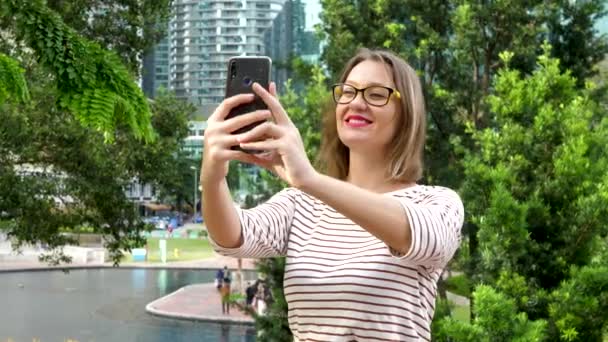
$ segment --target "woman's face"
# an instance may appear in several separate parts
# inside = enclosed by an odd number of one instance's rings
[[[363,98],[363,94],[360,90],[351,102],[346,104],[337,103],[336,112],[337,131],[340,139],[351,151],[368,151],[374,153],[385,152],[396,131],[396,124],[399,113],[400,105],[397,97],[393,94],[384,106],[372,106]],[[359,89],[363,89],[372,86],[382,86],[395,89],[395,85],[385,64],[371,60],[365,60],[356,65],[348,75],[344,83]],[[352,88],[344,88],[348,96],[352,96],[353,92]],[[382,95],[368,92],[368,99]]]

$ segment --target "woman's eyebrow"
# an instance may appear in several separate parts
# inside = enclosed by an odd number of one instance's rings
[[[379,82],[368,82],[364,84],[367,85],[363,88],[366,88],[372,86],[378,86],[387,87],[387,85]],[[347,80],[343,83],[352,85],[358,88],[362,88],[362,84],[355,81],[353,81]]]

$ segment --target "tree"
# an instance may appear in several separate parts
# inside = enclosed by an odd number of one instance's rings
[[[597,74],[597,70],[594,66],[604,59],[608,49],[607,35],[599,36],[594,24],[598,19],[606,15],[608,9],[604,0],[588,0],[586,1],[557,1],[550,7],[548,20],[549,32],[548,38],[550,43],[553,47],[552,56],[559,58],[561,62],[561,70],[569,70],[577,82],[577,87],[583,87],[585,80]]]
[[[508,297],[516,301],[517,310],[527,313],[529,318],[548,320],[548,340],[585,341],[599,341],[608,323],[605,288],[608,284],[605,267],[592,266],[599,242],[608,234],[604,219],[608,213],[608,178],[605,171],[608,164],[608,155],[604,147],[608,142],[608,119],[584,90],[576,90],[576,80],[567,73],[561,73],[558,60],[550,58],[550,46],[544,45],[545,54],[539,57],[537,69],[528,77],[510,68],[501,69],[495,85],[495,93],[487,99],[494,118],[494,127],[478,130],[470,123],[470,132],[477,149],[472,151],[463,149],[465,175],[461,192],[471,221],[479,227],[478,237],[481,257],[474,273],[478,282],[494,284]],[[503,53],[503,61],[508,63],[512,54]]]
[[[597,36],[593,26],[605,13],[601,6],[602,0],[580,1],[564,10],[568,0],[547,2],[541,0],[461,1],[439,0],[368,0],[362,1],[322,0],[321,23],[318,28],[319,34],[328,42],[322,56],[333,78],[337,77],[346,61],[352,56],[358,47],[387,48],[404,57],[419,72],[427,99],[429,131],[428,131],[425,179],[432,184],[436,182],[457,188],[462,177],[461,169],[449,140],[452,135],[464,136],[465,122],[472,121],[479,129],[490,125],[493,119],[487,111],[485,98],[490,94],[494,76],[502,64],[498,53],[508,50],[514,53],[511,67],[529,73],[534,67],[536,57],[543,53],[538,47],[549,37],[564,44],[562,48],[553,50],[553,57],[574,62],[577,67],[576,77],[585,77],[597,73],[593,62],[608,52],[605,40]],[[579,33],[570,36],[572,29]],[[579,56],[590,56],[583,60]],[[575,17],[576,21],[568,20]]]
[[[181,181],[177,165],[185,161],[179,150],[187,130],[186,119],[190,113],[189,106],[170,98],[165,101],[162,97],[152,105],[152,122],[159,137],[153,142],[145,144],[132,135],[129,128],[122,126],[117,127],[115,143],[110,144],[104,143],[104,134],[83,126],[70,114],[57,108],[52,82],[44,79],[45,72],[31,78],[32,101],[27,104],[5,104],[0,121],[0,192],[0,211],[8,221],[6,231],[18,246],[24,243],[48,245],[52,262],[68,261],[60,254],[55,254],[52,250],[74,241],[63,233],[77,232],[85,228],[105,236],[108,248],[115,262],[119,261],[123,250],[141,246],[144,242],[141,233],[147,229],[140,219],[135,206],[125,197],[125,187],[135,179],[148,182],[167,192],[175,190],[173,185]],[[192,179],[189,172],[186,179]]]
[[[546,320],[530,321],[525,313],[518,312],[514,300],[486,285],[480,285],[473,294],[475,304],[473,308],[477,313],[472,324],[467,324],[452,318],[443,319],[440,323],[439,332],[435,333],[433,340],[440,341],[456,341],[485,342],[504,341],[539,342],[545,340]]]
[[[103,234],[112,259],[118,264],[123,250],[144,245],[142,232],[148,228],[141,222],[136,206],[125,197],[125,187],[135,179],[151,183],[179,203],[186,192],[175,186],[192,177],[177,168],[189,163],[180,151],[182,141],[187,133],[186,120],[194,108],[178,101],[170,94],[162,95],[150,106],[130,73],[115,54],[83,38],[40,0],[24,2],[11,0],[0,3],[0,23],[3,29],[0,42],[0,52],[10,56],[9,62],[1,65],[15,65],[14,61],[24,68],[31,95],[31,101],[23,103],[12,101],[3,104],[0,123],[0,212],[4,221],[2,227],[17,246],[28,243],[40,243],[49,247],[48,260],[52,262],[69,261],[59,251],[63,245],[74,242],[68,233],[85,230]],[[16,93],[5,80],[6,74],[2,74],[2,89],[8,89],[7,94]],[[141,22],[148,23],[157,20],[149,16]],[[73,2],[74,6],[84,4],[85,0]]]
[[[16,61],[4,54],[0,54],[0,106],[8,99],[15,97],[17,101],[25,102],[30,99],[26,81],[23,75],[23,69],[19,67]]]
[[[129,154],[124,156],[129,162],[128,168],[137,174],[139,181],[153,185],[158,191],[159,197],[172,204],[179,210],[186,201],[193,203],[193,183],[191,166],[200,167],[200,160],[192,160],[185,151],[181,149],[184,140],[188,135],[188,119],[196,110],[194,105],[178,99],[171,92],[161,89],[151,103],[152,115],[151,121],[157,136],[157,141],[145,144],[141,144],[128,135],[123,135],[118,143],[129,148]]]
[[[140,71],[143,54],[150,49],[159,41],[166,36],[173,0],[47,0],[48,7],[58,13],[66,24],[74,29],[88,39],[96,42],[106,49],[114,51],[128,68],[131,74],[137,75]]]
[[[49,9],[43,0],[24,1],[8,0],[0,3],[0,28],[10,30],[13,34],[12,39],[23,42],[32,49],[38,58],[38,63],[46,68],[54,75],[58,91],[57,98],[59,106],[72,112],[82,124],[103,131],[107,140],[113,140],[112,132],[117,124],[127,124],[135,135],[149,141],[154,139],[150,123],[150,110],[144,95],[134,82],[133,78],[115,54],[103,49],[97,44],[84,39],[64,23],[56,13]]]

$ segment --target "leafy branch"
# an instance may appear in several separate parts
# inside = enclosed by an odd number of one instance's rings
[[[115,53],[103,49],[96,43],[86,40],[63,22],[60,16],[49,8],[44,0],[23,1],[19,0],[7,0],[0,3],[0,19],[11,23],[17,39],[24,41],[39,57],[39,63],[51,71],[56,77],[59,93],[58,104],[73,113],[83,126],[94,128],[104,133],[106,140],[113,141],[112,133],[117,125],[123,123],[129,126],[136,137],[149,141],[155,140],[150,120],[150,109],[145,97],[126,68]],[[1,86],[8,84],[3,78]]]
[[[17,62],[4,54],[0,53],[0,105],[4,103],[8,99],[12,97],[16,97],[17,101],[24,102],[29,101],[29,93],[25,79],[23,75],[23,69],[19,67]]]

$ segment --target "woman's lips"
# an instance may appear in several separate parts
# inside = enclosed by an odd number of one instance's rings
[[[344,121],[346,126],[352,127],[355,128],[359,128],[364,127],[369,125],[373,122],[372,121],[362,116],[358,115],[350,115],[346,117]]]

